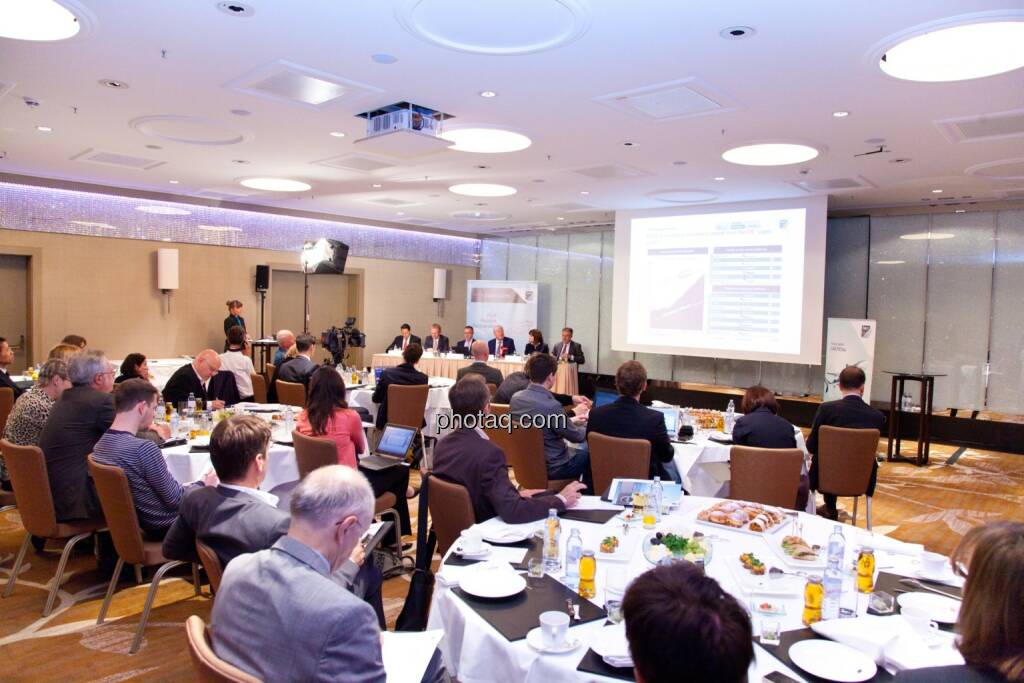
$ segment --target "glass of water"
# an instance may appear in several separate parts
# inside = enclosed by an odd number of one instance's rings
[[[528,560],[527,567],[528,584],[535,586],[539,584],[540,580],[544,577],[545,573],[543,558],[531,558]]]
[[[761,643],[769,645],[776,645],[780,644],[781,638],[781,626],[778,620],[763,619],[761,622]]]

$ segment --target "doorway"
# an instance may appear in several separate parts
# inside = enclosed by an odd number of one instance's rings
[[[309,322],[307,328],[318,343],[322,332],[333,326],[342,327],[347,317],[357,315],[357,287],[354,275],[321,274],[309,276]],[[273,331],[288,329],[299,335],[303,329],[304,274],[298,271],[274,268],[272,272],[270,304],[270,318]],[[362,366],[362,350],[353,350],[350,356],[350,362]],[[318,347],[316,362],[320,362],[329,356]]]
[[[5,337],[14,352],[14,361],[9,369],[12,374],[21,374],[28,364],[29,332],[28,298],[29,294],[29,256],[0,254],[0,290],[4,298],[4,305],[0,307],[0,336]]]

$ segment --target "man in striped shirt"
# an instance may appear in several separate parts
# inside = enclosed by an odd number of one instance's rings
[[[147,381],[140,379],[129,379],[118,385],[114,398],[116,415],[111,426],[94,446],[93,457],[96,462],[121,468],[125,472],[133,498],[140,525],[147,537],[153,540],[161,540],[177,516],[179,505],[185,490],[204,485],[217,485],[217,476],[211,469],[201,480],[183,487],[173,478],[159,449],[153,442],[135,437],[138,431],[152,422],[159,398],[158,390]]]

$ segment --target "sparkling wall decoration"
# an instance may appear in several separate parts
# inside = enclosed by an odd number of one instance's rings
[[[222,208],[0,182],[0,227],[5,229],[211,245],[299,252],[304,241],[324,237],[340,240],[349,245],[351,256],[397,260],[405,260],[474,267],[479,265],[480,239],[445,235],[245,210]]]

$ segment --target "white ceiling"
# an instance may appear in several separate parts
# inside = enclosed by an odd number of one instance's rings
[[[914,83],[887,78],[875,65],[888,38],[925,23],[984,12],[1020,10],[1019,0],[862,0],[855,2],[732,0],[645,0],[641,3],[588,0],[376,0],[368,2],[244,0],[256,12],[250,17],[231,17],[210,0],[180,2],[81,0],[88,14],[84,33],[66,42],[42,43],[0,40],[0,171],[186,195],[218,196],[235,201],[392,222],[428,221],[430,226],[473,232],[542,225],[563,228],[610,222],[613,210],[671,206],[655,197],[724,201],[801,196],[839,180],[850,179],[861,188],[832,190],[832,209],[933,203],[946,197],[985,201],[1019,195],[1024,178],[992,178],[991,162],[1024,158],[1024,136],[959,143],[938,121],[1024,109],[1024,70],[970,82]],[[450,124],[498,126],[526,134],[534,141],[529,149],[507,154],[474,154],[448,150],[408,159],[369,156],[392,165],[370,172],[343,170],[330,159],[364,152],[361,112],[404,99],[455,115]],[[349,81],[352,93],[321,107],[300,106],[243,92],[244,82],[280,61]],[[600,98],[678,80],[721,105],[721,111],[661,121],[630,112]],[[739,167],[720,160],[723,150],[746,141],[802,140],[825,149],[820,157],[806,164],[777,168]],[[313,190],[295,196],[246,190],[237,180],[253,176],[289,177],[309,182]],[[476,199],[448,193],[449,184],[491,181],[519,188],[512,197]],[[134,168],[84,161],[99,151],[152,160]],[[444,39],[498,53],[528,44],[529,54],[479,54],[435,45]],[[756,35],[740,40],[723,40],[719,30],[736,25],[755,27]],[[628,177],[593,177],[577,171],[612,165]],[[97,83],[101,79],[125,80],[131,88],[117,91]],[[451,217],[465,211],[482,211],[487,222]],[[377,52],[396,56],[394,64],[374,63]],[[855,158],[882,143],[891,152]],[[173,141],[198,134],[206,145]],[[499,93],[488,100],[477,95],[483,89]],[[412,35],[414,24],[434,39]]]

